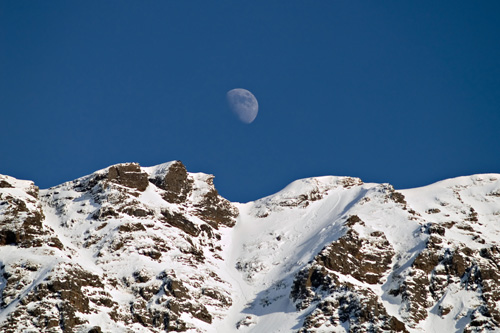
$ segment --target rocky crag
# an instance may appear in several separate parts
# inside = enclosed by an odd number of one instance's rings
[[[389,184],[365,184],[358,178],[329,176],[298,180],[272,196],[244,204],[230,202],[219,195],[213,184],[213,176],[200,173],[188,173],[182,162],[176,161],[152,167],[142,167],[135,163],[119,164],[46,190],[40,190],[31,182],[0,175],[0,332],[392,332],[500,332],[500,175],[488,174],[451,179],[421,188],[397,191]]]

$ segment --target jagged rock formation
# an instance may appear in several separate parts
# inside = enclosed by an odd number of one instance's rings
[[[191,329],[201,331],[222,315],[231,304],[231,295],[227,291],[229,284],[218,276],[221,248],[219,227],[234,225],[238,210],[219,195],[213,186],[212,176],[201,174],[189,175],[180,161],[143,169],[136,163],[115,165],[90,175],[41,192],[32,183],[2,176],[0,228],[2,250],[16,249],[15,255],[6,256],[2,251],[2,294],[3,320],[0,324],[0,330],[4,332],[33,331],[69,332],[84,331],[185,331]],[[204,202],[210,202],[210,207],[205,207]]]
[[[348,177],[319,177],[296,181],[274,195],[247,204],[231,203],[218,194],[211,175],[188,173],[182,162],[176,161],[152,167],[142,167],[135,163],[119,164],[46,190],[40,190],[31,182],[0,175],[0,332],[276,332],[423,332],[434,330],[445,332],[500,332],[500,176],[491,174],[457,178],[416,189],[399,191],[387,184],[365,184],[360,179]]]
[[[291,295],[299,311],[310,307],[312,303],[317,303],[316,309],[307,316],[302,331],[306,332],[311,329],[323,326],[340,326],[344,323],[349,323],[350,330],[357,331],[372,331],[378,328],[387,331],[407,331],[404,324],[393,316],[389,316],[382,303],[377,299],[377,295],[369,289],[361,288],[354,284],[346,281],[342,282],[337,274],[353,277],[358,281],[370,284],[377,284],[386,275],[390,268],[394,254],[392,247],[382,232],[374,231],[362,238],[352,227],[356,224],[364,227],[364,223],[358,216],[354,215],[347,219],[345,225],[349,227],[344,235],[324,248],[314,259],[312,263],[303,268],[296,276],[292,289]]]

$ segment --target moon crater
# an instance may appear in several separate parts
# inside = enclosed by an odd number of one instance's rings
[[[229,107],[234,114],[244,123],[248,124],[252,123],[255,119],[258,113],[258,102],[254,95],[249,91],[245,89],[239,88],[229,90],[226,95]]]

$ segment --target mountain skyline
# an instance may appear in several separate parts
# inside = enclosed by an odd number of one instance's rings
[[[296,180],[273,195],[245,204],[228,201],[219,195],[210,174],[188,172],[180,162],[174,161],[150,167],[142,167],[135,163],[116,164],[46,190],[39,190],[34,183],[0,174],[0,330],[10,333],[32,331],[103,333],[114,332],[316,332],[496,332],[500,330],[499,259],[500,174],[483,174],[444,180],[426,187],[397,191],[389,184],[365,183],[360,178],[328,176]]]
[[[144,4],[133,1],[81,3],[58,1],[30,3],[3,0],[0,4],[0,91],[0,173],[33,180],[44,189],[126,160],[152,166],[170,160],[182,160],[189,170],[212,173],[220,193],[233,201],[246,202],[274,193],[295,179],[328,175],[359,177],[367,182],[390,183],[399,189],[423,186],[445,178],[500,171],[500,156],[496,152],[500,139],[500,45],[500,3],[490,1],[474,4],[467,1],[443,2],[315,2],[289,1],[285,4],[257,1],[252,3],[223,1],[214,4],[198,1],[187,3],[159,2]],[[259,102],[259,116],[248,126],[234,118],[226,103],[226,92],[236,88],[251,90]]]

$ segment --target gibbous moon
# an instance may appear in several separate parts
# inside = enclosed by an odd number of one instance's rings
[[[228,104],[232,112],[244,123],[249,124],[253,122],[257,115],[258,111],[258,104],[257,100],[253,94],[249,91],[245,89],[237,88],[238,89],[233,89],[227,92],[226,96],[227,98]]]

